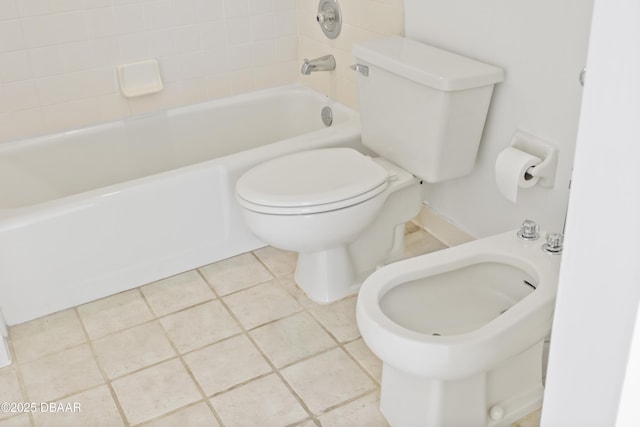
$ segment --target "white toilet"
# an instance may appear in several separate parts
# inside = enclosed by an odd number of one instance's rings
[[[360,288],[357,304],[357,321],[362,337],[371,350],[383,361],[380,408],[392,427],[506,427],[541,406],[543,390],[542,379],[543,340],[550,332],[561,257],[543,250],[541,240],[524,240],[512,231],[389,265],[373,273]]]
[[[266,162],[246,172],[237,182],[236,195],[250,230],[267,244],[299,253],[294,279],[313,301],[327,303],[356,292],[364,279],[380,265],[399,258],[402,252],[404,223],[416,215],[423,201],[422,181],[434,183],[466,175],[473,169],[494,85],[504,77],[501,69],[405,38],[390,37],[354,46],[359,95],[363,144],[381,157],[372,158],[348,148],[329,148],[296,153]]]

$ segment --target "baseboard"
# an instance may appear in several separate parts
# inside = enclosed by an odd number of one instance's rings
[[[414,222],[449,247],[454,246],[474,240],[474,237],[460,228],[445,217],[427,205],[423,205],[418,215],[414,220]]]

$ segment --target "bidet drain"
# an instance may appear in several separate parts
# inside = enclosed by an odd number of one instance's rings
[[[432,336],[441,336],[441,334],[439,333],[432,333]]]

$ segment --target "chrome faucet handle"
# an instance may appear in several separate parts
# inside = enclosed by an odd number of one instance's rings
[[[358,72],[364,76],[367,77],[369,74],[369,67],[365,65],[359,64],[354,64],[350,66],[351,69]]]
[[[532,220],[526,219],[522,224],[520,229],[517,234],[520,239],[532,241],[530,240],[536,240],[540,237],[539,232],[539,226],[536,222]]]
[[[559,233],[548,233],[546,236],[546,243],[541,248],[546,252],[552,254],[560,254],[563,249],[563,234]]]

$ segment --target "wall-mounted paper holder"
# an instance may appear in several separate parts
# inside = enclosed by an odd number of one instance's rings
[[[558,154],[558,150],[549,143],[535,136],[517,129],[511,140],[511,146],[522,151],[539,158],[543,162],[531,167],[527,171],[528,174],[535,178],[539,178],[538,184],[549,189],[554,186],[557,168]]]
[[[117,65],[117,72],[121,93],[128,98],[152,94],[160,91],[164,88],[157,60],[152,59],[133,63]]]

